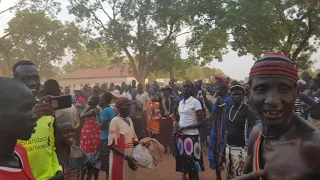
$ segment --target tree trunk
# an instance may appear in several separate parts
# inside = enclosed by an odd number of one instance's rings
[[[135,77],[139,84],[145,85],[145,79],[144,75],[140,74],[137,76],[135,76]]]

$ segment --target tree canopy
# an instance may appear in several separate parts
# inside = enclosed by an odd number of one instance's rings
[[[57,19],[51,18],[43,11],[30,12],[29,10],[25,10],[17,12],[15,17],[8,22],[8,27],[5,31],[5,35],[0,40],[0,61],[6,68],[4,74],[9,75],[11,74],[11,68],[16,61],[24,59],[30,59],[36,64],[39,69],[41,74],[53,77],[55,74],[53,70],[54,68],[52,63],[59,63],[66,54],[66,50],[74,50],[80,48],[81,37],[82,33],[73,22],[67,22],[63,23]]]
[[[263,54],[277,52],[282,53],[297,62],[297,66],[301,70],[309,69],[312,64],[311,55],[317,51],[320,34],[320,3],[316,0],[309,0],[305,1],[299,0],[267,0],[263,1],[249,0],[234,1],[216,0],[200,0],[196,9],[197,17],[193,23],[193,33],[192,38],[188,42],[191,52],[196,52],[199,57],[203,57],[207,62],[215,58],[220,59],[221,55],[226,52],[225,45],[230,45],[233,50],[237,51],[239,56],[251,54],[258,59]]]
[[[119,60],[121,56],[119,55],[115,56],[109,48],[101,44],[95,44],[89,43],[87,46],[82,48],[77,51],[75,55],[72,59],[71,64],[69,61],[68,63],[64,65],[63,70],[67,73],[68,73],[83,69],[93,69],[100,68],[104,66],[112,64],[114,62],[119,61]]]
[[[134,75],[139,82],[143,83],[150,71],[150,68],[155,60],[155,58],[160,51],[177,37],[183,28],[185,15],[187,11],[186,1],[176,0],[108,0],[104,1],[94,0],[69,0],[71,5],[69,8],[71,13],[77,17],[79,22],[88,21],[91,28],[96,32],[98,32],[97,36],[106,44],[109,44],[117,46],[119,50],[126,55],[132,69]]]

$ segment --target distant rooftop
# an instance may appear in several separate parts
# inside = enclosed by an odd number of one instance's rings
[[[56,79],[74,79],[93,78],[98,78],[121,77],[133,77],[133,75],[130,66],[126,65],[109,65],[101,68],[95,69],[88,69],[80,70],[70,73],[66,74],[56,77]]]

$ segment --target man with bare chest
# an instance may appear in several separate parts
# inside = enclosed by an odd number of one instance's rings
[[[245,124],[247,119],[250,127],[253,128],[256,123],[256,118],[252,109],[247,104],[243,103],[244,93],[245,91],[243,87],[239,85],[233,85],[230,90],[230,94],[232,101],[232,105],[230,109],[227,109],[226,120],[226,157],[227,175],[227,179],[230,180],[238,176],[241,176],[243,172],[244,164],[247,154],[247,147],[245,143]]]
[[[320,133],[315,128],[293,112],[294,106],[298,91],[297,84],[298,77],[296,68],[294,64],[291,60],[284,56],[275,54],[265,56],[254,63],[250,73],[250,99],[254,108],[262,122],[253,128],[249,139],[248,150],[248,154],[245,165],[244,171],[245,175],[241,176],[238,180],[260,179],[271,180],[313,180],[320,179]]]

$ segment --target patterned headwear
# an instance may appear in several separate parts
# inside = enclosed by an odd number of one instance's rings
[[[116,99],[118,100],[115,101],[116,108],[119,109],[122,104],[126,102],[130,102],[130,100],[124,97],[120,97]]]
[[[235,85],[230,88],[230,92],[234,91],[235,90],[239,90],[243,92],[244,94],[245,90],[244,87],[240,85]]]
[[[263,57],[255,62],[251,69],[249,77],[250,81],[255,78],[258,77],[284,77],[292,80],[296,83],[298,79],[298,75],[297,70],[295,66],[295,63],[285,56],[280,54],[268,54]]]

